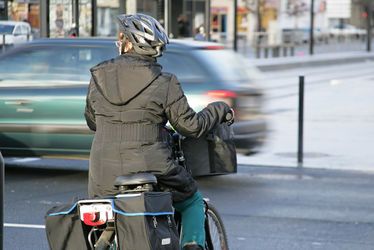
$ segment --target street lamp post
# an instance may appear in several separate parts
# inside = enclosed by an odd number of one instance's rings
[[[233,47],[234,51],[237,51],[238,47],[237,49],[237,11],[238,1],[236,0],[234,0],[234,28],[233,37],[234,35],[233,40]]]
[[[206,22],[205,20],[206,26],[205,24],[206,28],[206,40],[210,41],[211,37],[210,35],[211,27],[211,14],[210,16],[211,8],[211,0],[206,0],[206,13],[205,11],[206,15]]]
[[[164,27],[166,34],[170,35],[170,25],[169,27],[170,19],[170,0],[165,0],[164,3]]]
[[[372,10],[373,6],[369,3],[366,7],[367,17],[367,52],[370,52],[371,50],[372,32],[371,22],[372,16],[373,11]]]
[[[314,0],[311,0],[310,13],[310,30],[309,47],[309,54],[312,55],[314,54]]]
[[[79,6],[79,0],[75,0],[74,2],[73,0],[73,6],[74,20],[76,31],[76,36],[79,37],[80,24],[79,23],[79,11],[80,13]]]

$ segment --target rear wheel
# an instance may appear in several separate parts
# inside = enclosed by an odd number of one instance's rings
[[[209,250],[228,250],[228,244],[226,232],[221,218],[220,217],[217,211],[212,205],[207,203],[206,206],[207,206],[206,215],[205,225],[206,235],[206,249]]]

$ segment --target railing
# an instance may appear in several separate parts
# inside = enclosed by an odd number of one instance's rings
[[[256,52],[256,58],[262,58],[260,57],[268,58],[269,56],[276,57],[284,56],[285,57],[289,55],[294,57],[295,52],[296,34],[287,32],[282,32],[280,37],[271,36],[268,32],[255,32],[253,38],[252,42],[252,46]]]
[[[12,46],[14,45],[9,43],[7,45],[6,35],[8,35],[4,33],[0,33],[0,53],[2,53],[6,51],[6,49]],[[31,34],[27,34],[26,37],[26,42],[30,41],[32,37]]]

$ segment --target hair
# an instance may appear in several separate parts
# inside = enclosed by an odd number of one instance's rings
[[[124,33],[120,32],[118,34],[118,41],[121,41],[121,46],[120,51],[121,49],[121,54],[124,54],[125,52],[125,48],[127,44],[127,43],[131,43]],[[132,52],[134,51],[134,47],[132,47],[131,50],[130,50],[125,53]]]

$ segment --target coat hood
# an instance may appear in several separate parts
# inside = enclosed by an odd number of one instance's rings
[[[111,103],[117,105],[123,105],[127,103],[139,94],[153,82],[161,73],[162,68],[160,64],[158,64],[154,58],[133,54],[126,54],[110,60],[101,63],[90,69],[92,77],[100,93]]]

